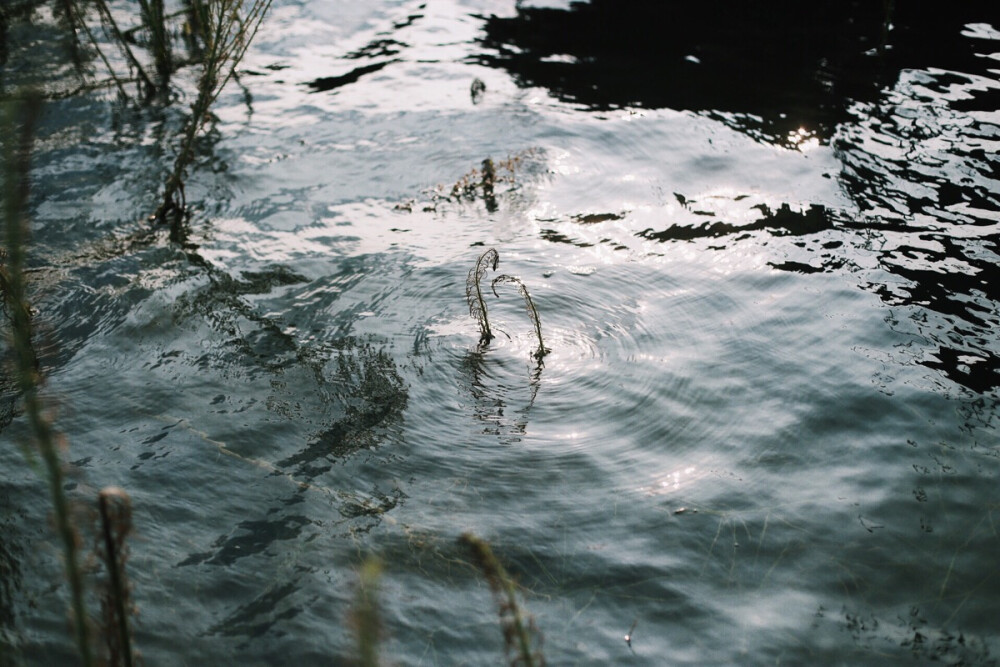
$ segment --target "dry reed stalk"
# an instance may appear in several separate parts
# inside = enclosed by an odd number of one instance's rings
[[[505,645],[508,653],[515,652],[511,665],[523,665],[527,667],[541,666],[546,663],[541,653],[532,651],[530,625],[526,625],[517,601],[515,583],[494,555],[488,543],[470,533],[463,533],[458,542],[468,548],[477,566],[483,574],[496,598]]]
[[[24,275],[28,231],[27,208],[29,192],[30,158],[34,132],[34,123],[42,110],[38,95],[29,94],[19,102],[4,104],[0,134],[4,135],[4,215],[7,254],[2,281],[4,304],[9,321],[14,353],[15,375],[24,401],[24,411],[34,436],[35,446],[43,462],[53,505],[55,528],[62,544],[66,576],[70,586],[74,633],[82,665],[90,667],[92,660],[85,607],[83,578],[78,559],[80,540],[76,527],[72,524],[70,505],[64,491],[64,474],[61,453],[66,441],[55,430],[43,407],[39,391],[43,381],[32,342],[32,321]]]
[[[132,529],[132,516],[131,499],[123,489],[116,487],[106,487],[99,492],[98,501],[100,523],[98,552],[105,565],[108,575],[108,584],[101,601],[102,611],[102,632],[108,653],[108,664],[113,666],[132,667],[135,659],[132,647],[132,638],[128,620],[131,614],[130,587],[125,571],[128,554],[126,540]]]
[[[211,107],[224,87],[232,78],[271,4],[271,0],[210,0],[203,8],[203,13],[207,18],[203,30],[204,47],[202,70],[198,83],[198,94],[184,128],[179,149],[172,169],[166,180],[162,202],[152,217],[158,222],[170,222],[172,240],[179,242],[184,239],[183,218],[185,205],[184,192],[184,181],[187,169],[195,159],[195,141],[209,119]]]

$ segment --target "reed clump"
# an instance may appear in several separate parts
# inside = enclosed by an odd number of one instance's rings
[[[182,241],[184,236],[183,219],[185,210],[184,181],[188,169],[195,159],[195,141],[210,118],[211,107],[227,83],[235,76],[237,68],[259,28],[271,4],[271,0],[193,0],[194,15],[198,17],[198,32],[202,45],[202,70],[198,80],[198,92],[182,131],[179,147],[171,170],[167,177],[161,202],[152,217],[156,221],[170,223],[172,241]]]
[[[223,89],[236,75],[238,68],[271,5],[272,0],[185,0],[180,10],[168,14],[163,0],[138,0],[137,24],[124,26],[121,12],[114,12],[107,0],[55,0],[53,10],[66,35],[72,59],[83,83],[76,93],[110,86],[116,88],[122,100],[135,99],[146,105],[154,100],[169,105],[172,78],[181,68],[192,66],[198,68],[195,97],[180,131],[176,152],[164,179],[162,197],[150,219],[159,223],[169,223],[172,239],[181,240],[183,236],[183,218],[186,205],[184,186],[189,170],[196,158],[196,142],[211,118],[211,109]],[[30,21],[32,8],[42,3],[25,0],[21,3],[0,5],[0,64],[9,58],[8,27],[12,20]],[[107,71],[108,79],[94,82],[86,65],[86,57],[96,57]],[[178,44],[187,44],[187,58],[178,56]],[[44,94],[56,97],[66,96],[67,92],[53,89]],[[135,94],[130,93],[132,83],[138,88]]]

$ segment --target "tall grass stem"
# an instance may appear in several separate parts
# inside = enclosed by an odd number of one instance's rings
[[[56,531],[62,544],[66,576],[70,587],[75,639],[82,664],[87,667],[93,664],[84,600],[83,576],[78,562],[79,536],[71,520],[70,505],[64,491],[64,476],[60,451],[61,440],[44,411],[39,393],[42,379],[32,341],[32,322],[30,306],[26,295],[25,270],[28,229],[27,210],[29,191],[30,158],[34,134],[34,124],[41,112],[41,102],[37,94],[29,93],[19,102],[4,104],[0,135],[4,135],[4,210],[7,257],[4,300],[10,322],[14,353],[15,373],[24,403],[24,410],[47,475],[53,508]]]
[[[468,548],[474,560],[496,597],[507,650],[516,649],[516,656],[512,663],[532,667],[536,665],[544,665],[544,657],[531,651],[531,638],[517,601],[515,584],[486,541],[470,533],[463,533],[458,542]]]
[[[132,528],[132,518],[131,499],[125,491],[117,487],[106,487],[97,495],[100,520],[100,536],[103,543],[102,554],[109,577],[108,593],[104,602],[105,640],[108,646],[110,665],[132,667],[134,660],[129,624],[130,608],[130,592],[125,570],[127,555],[126,539]]]

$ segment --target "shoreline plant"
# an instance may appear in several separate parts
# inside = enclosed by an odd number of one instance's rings
[[[157,222],[170,224],[171,241],[182,242],[185,236],[184,221],[186,205],[184,186],[187,170],[196,158],[195,142],[209,119],[212,106],[227,83],[235,77],[237,68],[250,45],[271,5],[272,0],[205,0],[192,0],[192,14],[199,17],[198,30],[202,44],[202,71],[198,79],[197,96],[182,132],[180,145],[172,168],[166,180],[161,202],[151,218]]]

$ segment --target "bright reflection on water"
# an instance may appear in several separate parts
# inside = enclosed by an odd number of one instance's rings
[[[631,91],[635,104],[594,102],[571,87],[577,55],[539,52],[537,73],[501,49],[497,21],[520,16],[513,1],[279,2],[240,79],[253,98],[229,88],[187,193],[195,208],[188,247],[142,233],[173,117],[119,111],[95,97],[50,102],[35,163],[34,280],[49,401],[69,442],[73,493],[86,500],[105,484],[121,485],[134,497],[137,532],[129,565],[140,615],[136,640],[148,663],[338,664],[353,655],[348,616],[361,558],[376,554],[387,564],[381,588],[386,656],[402,664],[498,664],[504,651],[493,600],[455,539],[467,529],[485,538],[516,577],[551,664],[877,663],[884,659],[986,664],[996,655],[997,389],[1000,384],[998,115],[997,25],[977,21],[942,37],[970,71],[913,66],[876,94],[799,126],[759,108],[700,107]],[[47,528],[44,488],[11,445],[3,449],[3,553],[18,588],[0,587],[0,631],[28,665],[71,662],[57,554]],[[511,288],[487,301],[497,337],[484,348],[465,300],[466,273],[489,246],[532,292],[550,353],[540,368],[531,357],[537,343],[520,297]],[[4,442],[24,441],[28,428],[4,397]],[[712,66],[711,53],[685,51],[677,67]],[[546,88],[551,67],[566,67],[566,88]],[[494,191],[481,185],[486,158],[498,165]],[[476,78],[486,85],[478,101],[469,93]]]

